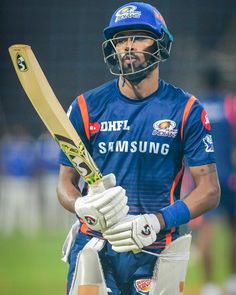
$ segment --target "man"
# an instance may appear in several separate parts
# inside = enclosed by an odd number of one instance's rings
[[[61,155],[58,194],[61,204],[68,210],[77,214],[81,222],[80,228],[69,255],[68,294],[72,294],[76,277],[82,275],[75,270],[82,260],[78,261],[85,245],[90,244],[93,237],[99,237],[103,243],[99,250],[99,256],[107,288],[113,294],[148,294],[149,291],[157,294],[151,282],[158,254],[179,237],[178,227],[183,224],[218,205],[220,192],[216,169],[213,144],[210,131],[211,127],[204,109],[193,96],[159,79],[159,62],[166,60],[169,56],[173,39],[162,16],[157,9],[148,4],[133,1],[116,10],[104,31],[105,41],[103,45],[104,59],[112,74],[117,75],[118,79],[109,82],[78,97],[72,104],[68,112],[69,117],[104,176],[103,182],[105,190],[91,189],[89,195],[81,198],[86,192],[78,187],[79,176],[64,155]],[[183,157],[189,164],[191,173],[196,183],[196,188],[183,200],[179,200],[179,196],[183,171]],[[182,294],[182,287],[173,287],[171,293],[165,287],[160,294]],[[167,274],[162,272],[159,279],[163,282]],[[168,277],[170,284],[175,275]],[[115,174],[117,186],[111,173]]]

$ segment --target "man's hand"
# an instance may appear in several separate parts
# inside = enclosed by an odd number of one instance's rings
[[[115,185],[114,175],[110,174],[104,177],[103,182],[105,190],[101,192],[96,188],[93,190],[86,196],[78,198],[75,203],[75,210],[77,214],[88,226],[90,228],[94,230],[103,231],[118,222],[127,215],[129,208],[127,205],[127,198],[125,190],[121,187]]]
[[[156,235],[160,230],[160,224],[157,218],[154,214],[146,214],[142,215],[136,215],[138,216],[130,215],[126,216],[124,219],[110,228],[103,233],[103,237],[107,239],[112,246],[112,250],[119,252],[125,252],[130,251],[141,250],[145,246],[151,245],[156,239]]]

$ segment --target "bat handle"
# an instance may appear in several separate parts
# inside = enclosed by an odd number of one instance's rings
[[[97,183],[90,186],[90,189],[93,194],[96,194],[104,192],[106,189],[104,184],[102,180],[101,181]]]
[[[91,191],[95,194],[97,193],[101,193],[105,191],[105,190],[113,187],[116,186],[116,178],[114,174],[112,173],[111,173],[107,175],[102,177],[102,179],[96,183],[90,186]]]

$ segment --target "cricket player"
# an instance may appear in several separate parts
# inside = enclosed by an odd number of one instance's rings
[[[77,284],[83,283],[89,273],[99,272],[106,288],[98,294],[126,295],[143,294],[183,294],[183,279],[177,279],[179,274],[186,275],[187,263],[181,264],[188,247],[185,237],[180,237],[179,226],[217,206],[220,198],[220,189],[217,174],[211,128],[206,112],[194,96],[160,79],[159,72],[159,63],[169,58],[173,38],[160,12],[153,6],[140,2],[131,2],[117,9],[112,16],[108,26],[104,30],[105,41],[102,46],[105,62],[115,79],[80,95],[73,101],[68,111],[68,116],[103,174],[103,188],[91,189],[81,183],[79,175],[63,153],[61,153],[58,192],[59,201],[66,209],[76,214],[80,221],[79,227],[72,230],[76,236],[67,252],[69,267],[67,294],[73,295]],[[191,174],[197,187],[180,201],[180,190],[184,167],[184,159],[189,165]],[[86,255],[88,246],[97,250],[98,259],[83,272],[92,256]]]

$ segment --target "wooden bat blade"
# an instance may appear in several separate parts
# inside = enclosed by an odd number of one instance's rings
[[[75,168],[87,183],[92,184],[96,184],[101,181],[102,175],[73,126],[55,95],[48,82],[30,46],[22,44],[17,44],[9,47],[9,52],[16,72],[21,84],[32,104],[49,131],[60,146]]]

